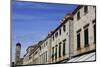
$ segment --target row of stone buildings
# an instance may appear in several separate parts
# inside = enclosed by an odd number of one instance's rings
[[[56,28],[50,32],[49,32],[47,37],[43,40],[42,40],[36,44],[32,45],[27,48],[26,53],[23,57],[23,58],[20,59],[19,56],[20,58],[20,50],[21,50],[19,46],[21,46],[17,44],[16,51],[16,64],[18,65],[22,65],[39,64],[46,64],[57,63],[61,63],[65,62],[66,59],[67,61],[73,58],[78,56],[83,55],[90,52],[96,51],[96,8],[95,6],[91,6],[79,5],[73,12],[66,15],[64,17],[60,22],[60,25]],[[18,57],[20,60],[22,61],[18,61]]]

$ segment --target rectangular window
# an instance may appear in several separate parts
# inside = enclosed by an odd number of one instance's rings
[[[65,44],[66,46],[66,40],[67,39],[63,40],[63,55],[64,57],[66,53],[65,52],[66,48]]]
[[[29,56],[29,59],[31,59],[31,56]]]
[[[52,47],[52,62],[54,59],[54,47]]]
[[[86,14],[88,11],[88,6],[84,6],[84,13]]]
[[[61,35],[61,29],[59,29],[59,35]]]
[[[77,36],[77,49],[80,49],[80,33],[78,33]]]
[[[88,28],[84,30],[84,43],[85,47],[88,47],[89,46],[88,39]]]
[[[42,55],[42,65],[44,60],[43,57],[43,53]]]
[[[55,47],[55,61],[57,58],[57,44]]]
[[[61,57],[61,41],[59,44],[59,57]]]
[[[40,45],[40,49],[41,51],[41,47]]]
[[[54,34],[52,37],[53,41],[54,39]]]
[[[80,44],[81,46],[80,41],[81,41],[80,36],[81,29],[80,28],[77,32],[77,50],[81,48],[81,47]]]
[[[63,30],[65,33],[66,29],[66,25],[63,25]]]
[[[43,52],[43,60],[44,62],[42,63],[45,63],[45,54]]]
[[[46,52],[46,63],[47,61],[47,50]]]
[[[78,12],[77,15],[77,20],[81,19],[80,18],[80,12]]]
[[[42,59],[41,56],[40,54],[40,63],[40,65],[42,60],[41,59]]]
[[[44,64],[46,61],[46,54],[44,52]]]
[[[96,45],[96,24],[94,24],[94,42]]]
[[[58,36],[58,32],[56,32],[55,35],[56,39]]]

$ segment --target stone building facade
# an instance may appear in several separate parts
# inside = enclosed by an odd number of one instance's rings
[[[34,50],[37,46],[37,44],[30,46],[26,49],[26,53],[23,57],[23,64],[26,65],[34,63],[33,62],[33,55],[32,54]]]
[[[74,32],[73,31],[74,35],[74,43],[73,41],[74,45],[73,43],[74,48],[73,46],[74,51],[73,49],[73,55],[77,55],[82,53],[90,51],[95,49],[96,41],[96,7],[94,6],[81,6],[77,7],[77,8],[73,13],[73,18],[74,18],[73,22],[73,26]]]
[[[50,62],[51,52],[51,46],[50,33],[49,33],[47,37],[43,40],[41,45],[39,46],[41,47],[40,54],[40,64],[48,64]]]
[[[51,63],[56,63],[65,59],[68,59],[69,57],[69,50],[70,38],[71,34],[70,36],[70,29],[71,23],[73,19],[71,14],[69,14],[63,18],[60,25],[58,26],[60,27],[58,27],[52,32],[51,37],[52,38],[51,45],[52,45],[51,48],[52,57],[51,60],[52,58]]]
[[[76,56],[91,52],[96,50],[96,8],[95,6],[91,6],[79,5],[73,12],[66,15],[64,17],[60,22],[60,25],[58,27],[51,31],[50,32],[46,38],[38,43],[33,47],[28,47],[28,51],[27,52],[23,58],[23,65],[34,64],[44,64],[59,63],[68,62],[65,60],[69,60]]]

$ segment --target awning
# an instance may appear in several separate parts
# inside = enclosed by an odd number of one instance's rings
[[[73,58],[66,62],[75,62],[88,61],[92,61],[96,60],[96,52],[92,52],[92,53],[87,54]]]

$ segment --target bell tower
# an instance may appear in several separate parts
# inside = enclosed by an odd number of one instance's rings
[[[17,66],[20,62],[20,56],[21,48],[21,44],[18,42],[16,45],[16,49],[15,58],[15,62]]]

